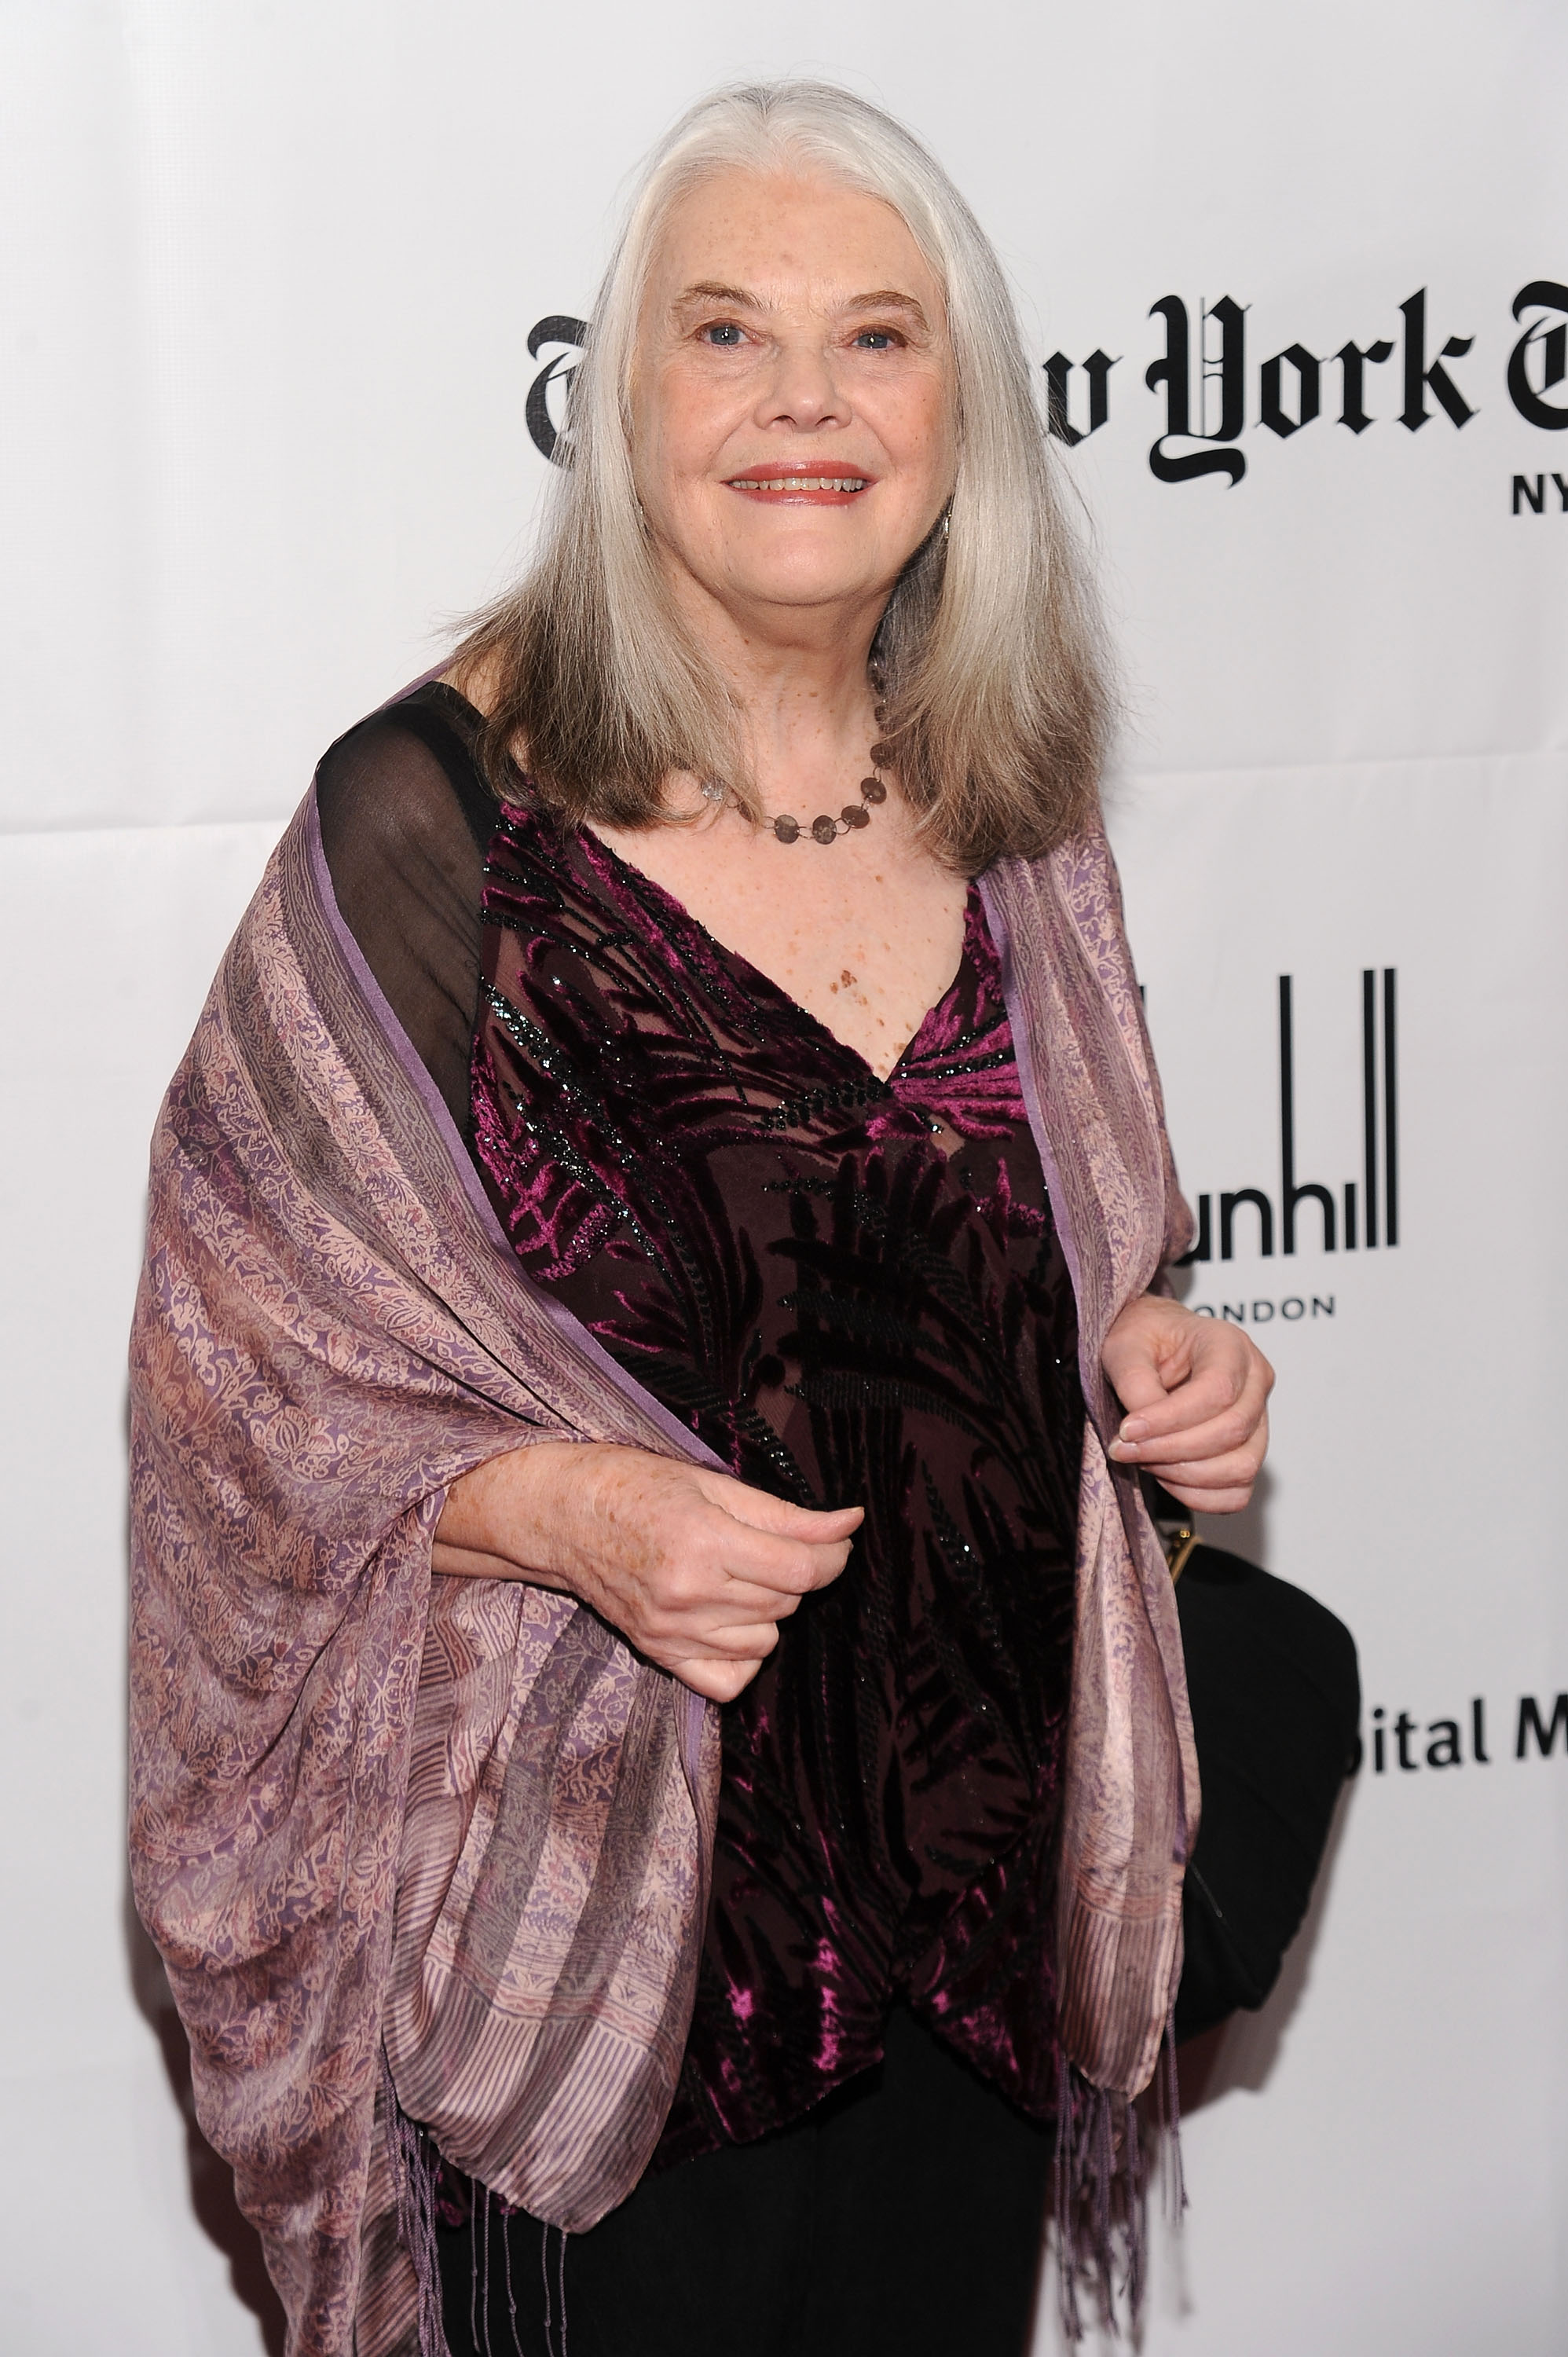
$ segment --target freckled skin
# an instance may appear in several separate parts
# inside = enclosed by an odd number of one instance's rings
[[[754,776],[767,813],[810,822],[855,801],[877,731],[865,668],[872,637],[897,574],[943,511],[956,466],[951,367],[941,290],[899,217],[875,199],[819,184],[736,173],[705,181],[674,210],[653,264],[641,325],[632,405],[634,461],[639,490],[672,600],[738,693],[750,722]],[[891,770],[888,797],[865,825],[823,845],[806,838],[790,845],[702,799],[694,780],[671,780],[667,807],[684,825],[601,832],[621,855],[663,885],[705,925],[886,1074],[960,964],[967,885],[926,851]],[[830,506],[761,502],[735,490],[737,476],[804,473],[815,464],[865,474],[866,490]],[[755,296],[750,305],[690,295],[714,286]]]
[[[875,198],[815,182],[729,172],[705,180],[673,209],[650,272],[631,390],[632,463],[648,529],[671,600],[745,714],[751,780],[768,818],[788,813],[804,826],[855,801],[877,728],[866,663],[875,631],[900,569],[940,519],[956,469],[956,407],[943,294],[899,217]],[[860,1512],[811,1512],[715,1474],[628,1450],[539,1444],[464,1475],[448,1492],[434,1555],[440,1574],[525,1577],[582,1596],[638,1647],[716,1701],[740,1693],[804,1593],[841,1570]],[[886,802],[832,844],[782,843],[680,776],[666,784],[667,824],[601,832],[613,845],[886,1076],[959,969],[968,885],[931,857],[892,771]],[[1244,1335],[1148,1297],[1125,1308],[1106,1340],[1102,1361],[1131,1416],[1111,1454],[1155,1469],[1182,1503],[1224,1512],[1246,1504],[1266,1443],[1270,1370]],[[759,493],[741,482],[816,477],[819,468],[841,487],[825,499]],[[488,709],[487,679],[470,671],[454,683]]]

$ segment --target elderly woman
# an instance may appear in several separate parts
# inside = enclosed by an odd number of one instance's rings
[[[338,741],[231,949],[160,1124],[135,1351],[135,1883],[190,2030],[201,2115],[262,2231],[299,2353],[564,2349],[575,2357],[1023,2350],[1052,2160],[1067,2237],[1138,2169],[1127,2106],[1152,2075],[1179,1974],[1179,1898],[1197,1801],[1176,1617],[1134,1469],[1209,1512],[1244,1503],[1263,1454],[1269,1371],[1240,1332],[1191,1317],[1158,1289],[1186,1235],[1095,801],[1107,715],[1086,598],[1000,270],[966,206],[909,134],[842,91],[793,84],[700,103],[650,159],[595,312],[542,554],[445,670]]]

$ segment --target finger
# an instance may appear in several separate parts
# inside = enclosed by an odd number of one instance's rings
[[[1133,1336],[1116,1342],[1108,1340],[1101,1362],[1124,1410],[1133,1415],[1159,1409],[1169,1395],[1155,1357],[1146,1343]]]
[[[1157,1402],[1123,1416],[1117,1437],[1128,1445],[1196,1431],[1210,1424],[1230,1421],[1240,1437],[1256,1426],[1263,1415],[1272,1383],[1272,1371],[1260,1360],[1237,1384],[1225,1371],[1205,1370]]]
[[[858,1505],[828,1510],[806,1509],[708,1469],[697,1469],[697,1485],[704,1496],[732,1518],[754,1529],[808,1544],[830,1543],[850,1536],[864,1518],[864,1509]]]
[[[804,1544],[741,1524],[727,1517],[721,1522],[718,1518],[700,1534],[703,1561],[715,1572],[782,1594],[799,1596],[826,1585],[838,1577],[848,1559],[851,1543],[847,1537],[830,1544]]]
[[[754,1652],[758,1661],[779,1645],[779,1620],[768,1609],[728,1621],[709,1609],[662,1609],[642,1615],[631,1638],[637,1649],[666,1665],[687,1653],[695,1661],[735,1662]]]
[[[776,1649],[779,1631],[771,1617],[758,1616],[729,1627],[701,1615],[650,1615],[633,1638],[639,1649],[667,1666],[676,1658],[707,1659],[725,1662],[753,1656],[761,1659]]]
[[[1200,1378],[1196,1376],[1171,1392],[1124,1416],[1119,1437],[1135,1439],[1192,1430],[1233,1415],[1255,1423],[1264,1396],[1261,1386],[1236,1385],[1219,1375],[1211,1373]]]
[[[703,1697],[721,1705],[734,1701],[757,1674],[762,1665],[762,1658],[731,1663],[718,1663],[697,1658],[675,1658],[659,1664]]]
[[[1102,1363],[1126,1410],[1121,1437],[1136,1440],[1149,1432],[1178,1430],[1196,1426],[1239,1401],[1265,1401],[1274,1381],[1273,1369],[1248,1336],[1182,1312],[1174,1331],[1147,1316],[1131,1319],[1120,1331],[1113,1327],[1101,1352]]]
[[[1176,1500],[1191,1512],[1206,1514],[1224,1514],[1241,1511],[1251,1501],[1254,1485],[1249,1483],[1217,1491],[1191,1490],[1167,1481],[1165,1486]]]
[[[721,1570],[715,1578],[696,1577],[646,1615],[650,1625],[678,1629],[731,1631],[746,1629],[787,1619],[798,1611],[805,1593],[769,1588],[733,1577]]]
[[[685,1569],[670,1582],[644,1594],[636,1619],[635,1638],[643,1647],[695,1646],[732,1653],[739,1650],[768,1651],[777,1640],[777,1625],[794,1615],[811,1586],[789,1589],[773,1588],[736,1576],[720,1565]],[[827,1576],[836,1576],[838,1566],[830,1564]],[[826,1584],[822,1576],[812,1585]]]
[[[1115,1462],[1144,1466],[1155,1469],[1182,1461],[1215,1458],[1254,1447],[1260,1462],[1267,1446],[1267,1414],[1262,1404],[1244,1401],[1195,1427],[1154,1433],[1136,1440],[1118,1436],[1107,1451]]]
[[[1255,1482],[1262,1466],[1262,1451],[1253,1446],[1243,1450],[1230,1452],[1208,1460],[1176,1460],[1155,1469],[1161,1486],[1177,1496],[1187,1491],[1200,1492],[1251,1487]]]
[[[1131,1439],[1191,1428],[1234,1410],[1256,1419],[1269,1393],[1261,1361],[1256,1366],[1239,1361],[1198,1368],[1170,1390],[1135,1405],[1123,1399],[1128,1410],[1120,1429],[1122,1437]]]
[[[1212,1321],[1201,1320],[1175,1302],[1159,1302],[1146,1296],[1126,1307],[1103,1338],[1101,1362],[1120,1389],[1123,1381],[1134,1383],[1144,1397],[1149,1397],[1149,1373],[1162,1392],[1183,1381],[1191,1370],[1197,1348],[1208,1339]],[[1232,1340],[1229,1329],[1224,1339]]]
[[[1252,1487],[1248,1486],[1243,1490],[1219,1490],[1215,1492],[1193,1492],[1190,1497],[1182,1490],[1172,1490],[1171,1495],[1182,1502],[1189,1513],[1239,1513],[1252,1502]]]

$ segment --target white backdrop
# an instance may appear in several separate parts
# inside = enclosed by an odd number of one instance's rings
[[[1256,1325],[1281,1368],[1274,1471],[1239,1543],[1339,1609],[1359,1637],[1374,1755],[1348,1797],[1321,1900],[1267,2009],[1224,2032],[1187,2132],[1189,2226],[1157,2253],[1148,2357],[1546,2356],[1563,2348],[1568,2164],[1568,1703],[1562,1463],[1563,930],[1568,767],[1568,19],[1546,0],[1255,2],[800,1],[777,36],[706,0],[556,12],[491,0],[3,0],[0,27],[6,661],[0,942],[5,969],[5,1634],[0,1651],[8,1932],[0,1958],[0,2338],[27,2357],[256,2357],[265,2304],[220,2179],[180,2119],[178,2044],[126,1916],[123,1862],[123,1365],[149,1124],[220,947],[323,745],[434,657],[444,621],[495,587],[517,560],[546,468],[523,423],[536,322],[585,310],[623,172],[695,90],[736,72],[825,70],[888,103],[933,142],[999,242],[1037,360],[1069,358],[1068,422],[1084,430],[1097,351],[1107,414],[1066,457],[1093,514],[1133,696],[1112,813],[1185,1183],[1210,1199],[1213,1258],[1192,1268],[1189,1299]],[[1290,976],[1295,1179],[1331,1192],[1336,1251],[1312,1196],[1285,1253],[1278,993]],[[1362,992],[1371,974],[1375,1248],[1369,1248]],[[1190,370],[1147,383],[1186,317]],[[1391,1032],[1395,1222],[1387,1200]]]

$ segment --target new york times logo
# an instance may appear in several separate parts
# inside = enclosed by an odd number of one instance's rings
[[[1238,1245],[1263,1259],[1295,1257],[1299,1251],[1327,1253],[1394,1249],[1400,1243],[1400,1169],[1398,1109],[1398,998],[1396,968],[1365,969],[1361,975],[1361,1063],[1359,1092],[1361,1156],[1358,1175],[1334,1181],[1303,1176],[1296,1120],[1294,984],[1292,975],[1278,976],[1277,1130],[1279,1155],[1277,1185],[1250,1184],[1197,1195],[1197,1236],[1179,1266],[1233,1260]],[[1199,1314],[1243,1324],[1308,1321],[1336,1315],[1335,1295],[1302,1289],[1277,1297],[1197,1300],[1190,1305]]]
[[[1477,376],[1487,358],[1476,333],[1441,335],[1422,286],[1390,309],[1378,332],[1321,355],[1294,339],[1251,365],[1246,306],[1228,295],[1194,304],[1173,293],[1152,304],[1147,317],[1159,322],[1163,346],[1142,369],[1142,389],[1159,404],[1164,417],[1148,449],[1148,466],[1157,481],[1175,486],[1218,475],[1234,487],[1248,472],[1241,438],[1255,426],[1284,442],[1328,417],[1358,437],[1378,423],[1395,423],[1412,434],[1439,419],[1460,431],[1477,414],[1485,382]],[[1520,287],[1509,307],[1516,328],[1503,372],[1508,401],[1525,425],[1547,433],[1568,431],[1568,284],[1541,277]],[[1125,359],[1097,349],[1080,362],[1058,350],[1044,362],[1050,432],[1071,448],[1109,427],[1139,399],[1135,372],[1122,398],[1113,401],[1112,375]],[[565,401],[587,329],[582,319],[560,313],[538,320],[527,338],[530,358],[544,361],[524,398],[527,429],[542,457],[564,464],[570,449],[564,428]],[[1544,470],[1512,477],[1512,513],[1568,512],[1568,476]]]
[[[531,359],[538,360],[544,352],[551,355],[532,381],[525,399],[525,422],[534,445],[547,460],[566,464],[568,451],[563,441],[566,401],[587,331],[587,322],[567,315],[550,315],[533,324],[526,343]]]
[[[1440,417],[1460,431],[1478,414],[1474,359],[1469,375],[1455,365],[1471,358],[1478,339],[1473,334],[1439,336],[1429,313],[1428,290],[1421,286],[1394,307],[1399,324],[1361,342],[1351,338],[1326,355],[1294,339],[1260,361],[1254,379],[1249,361],[1247,308],[1229,295],[1191,307],[1180,295],[1164,295],[1147,315],[1162,323],[1164,348],[1143,369],[1143,384],[1162,404],[1165,422],[1147,450],[1149,469],[1161,483],[1181,484],[1215,475],[1236,486],[1248,471],[1240,438],[1254,425],[1285,443],[1321,419],[1337,401],[1337,422],[1358,437],[1381,419],[1415,433]],[[1525,424],[1548,433],[1568,429],[1568,402],[1557,393],[1568,381],[1568,285],[1543,277],[1525,284],[1511,300],[1512,320],[1523,329],[1513,340],[1503,373],[1508,399]],[[1099,348],[1079,364],[1058,350],[1045,363],[1050,430],[1064,445],[1077,447],[1112,422],[1111,371],[1122,363]],[[1546,511],[1546,477],[1513,477],[1512,513]],[[1568,480],[1553,472],[1559,512],[1568,512]]]

